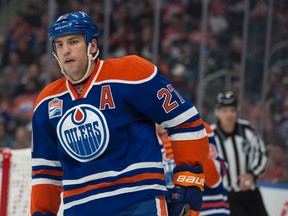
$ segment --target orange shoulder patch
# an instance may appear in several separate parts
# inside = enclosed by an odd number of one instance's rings
[[[50,96],[59,94],[65,91],[67,91],[66,83],[66,79],[63,77],[51,83],[45,87],[39,95],[36,101],[34,108],[36,108],[41,101],[45,98],[49,97]]]
[[[150,62],[146,60],[145,59],[135,55],[129,55],[131,56],[127,56],[120,58],[110,59],[105,61],[97,78],[96,82],[101,82],[107,80],[115,80],[127,82],[135,82],[144,81],[145,79],[149,79],[155,72],[155,66]]]

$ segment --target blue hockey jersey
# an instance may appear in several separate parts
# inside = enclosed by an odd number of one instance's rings
[[[60,202],[60,193],[63,192],[63,203],[64,215],[75,216],[83,215],[88,216],[110,216],[127,208],[134,204],[166,193],[165,178],[163,168],[161,151],[155,132],[155,121],[169,131],[172,143],[176,164],[188,163],[193,166],[197,164],[203,165],[208,155],[208,138],[201,118],[195,107],[162,76],[155,65],[137,56],[128,56],[122,58],[103,61],[98,58],[96,66],[87,83],[78,86],[82,91],[77,91],[64,77],[48,85],[40,94],[36,102],[32,123],[33,135],[32,162],[32,183],[31,212],[39,211],[44,212],[49,211],[57,213]],[[184,157],[188,151],[192,157]]]

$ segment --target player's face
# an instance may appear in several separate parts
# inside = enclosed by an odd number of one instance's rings
[[[221,124],[222,125],[226,127],[233,127],[234,129],[234,124],[236,123],[237,117],[237,108],[233,106],[225,106],[218,109],[218,118]]]
[[[56,52],[59,59],[60,63],[64,70],[72,79],[76,81],[81,79],[84,75],[86,71],[88,63],[87,48],[87,46],[84,35],[78,34],[69,34],[71,35],[67,35],[60,37],[59,37],[54,40]]]

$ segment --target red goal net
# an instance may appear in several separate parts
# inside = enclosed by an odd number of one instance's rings
[[[1,168],[0,166],[1,192],[0,216],[30,216],[30,204],[31,182],[31,148],[28,149],[22,149],[16,150],[4,149],[0,150],[0,154]]]

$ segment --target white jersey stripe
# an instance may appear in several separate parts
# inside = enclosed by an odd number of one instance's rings
[[[227,201],[227,196],[222,195],[224,194],[219,194],[217,195],[207,195],[203,196],[203,201],[212,201],[219,200],[223,200]]]
[[[46,166],[57,167],[61,167],[61,165],[59,161],[52,160],[48,160],[40,158],[35,158],[33,159],[32,160],[32,166]]]
[[[179,115],[174,118],[167,121],[165,121],[160,124],[162,128],[169,128],[174,127],[184,122],[188,119],[198,114],[198,112],[194,105],[192,108],[191,108]]]
[[[196,132],[192,132],[178,133],[170,135],[171,140],[175,141],[184,140],[196,140],[201,139],[207,136],[206,130],[204,129],[201,130]]]
[[[161,216],[161,209],[160,202],[159,198],[156,197],[155,199],[156,203],[157,215],[160,216]]]
[[[44,178],[38,178],[36,179],[32,179],[32,186],[44,184],[50,184],[60,186],[62,186],[62,182],[60,179],[60,181]]]
[[[229,215],[230,214],[230,210],[225,209],[221,208],[222,209],[214,209],[203,211],[201,212],[201,216],[212,215],[219,214],[223,213],[221,214],[225,214]]]

